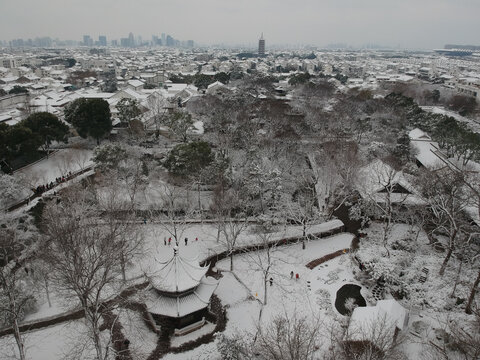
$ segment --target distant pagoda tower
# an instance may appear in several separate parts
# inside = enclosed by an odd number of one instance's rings
[[[265,55],[265,41],[263,37],[263,31],[259,40],[258,47],[258,53],[260,57],[266,56]]]
[[[150,284],[148,288],[145,303],[148,311],[158,324],[166,321],[175,328],[175,335],[182,335],[203,326],[212,294],[218,285],[218,281],[211,277],[204,276],[208,270],[208,266],[201,267],[197,260],[186,259],[180,256],[177,245],[173,249],[173,256],[167,262],[161,262],[156,259],[150,267],[150,271],[146,276]]]

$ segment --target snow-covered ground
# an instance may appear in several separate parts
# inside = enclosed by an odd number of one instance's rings
[[[78,359],[87,360],[94,359],[95,352],[93,348],[89,347],[89,340],[86,326],[82,320],[76,320],[49,327],[36,331],[27,332],[23,335],[25,346],[26,358],[34,360],[51,360],[76,359],[72,354],[76,353]],[[16,359],[18,355],[15,341],[13,336],[0,337],[0,359]]]
[[[337,288],[354,279],[341,269],[346,267],[340,263],[334,262],[330,265],[310,270],[305,265],[310,261],[337,250],[349,247],[353,237],[351,234],[339,234],[335,236],[309,241],[303,251],[301,244],[295,244],[280,246],[275,249],[275,263],[272,269],[273,286],[269,287],[268,303],[261,321],[267,321],[279,311],[290,311],[297,309],[305,314],[320,308],[316,305],[318,289],[324,288],[331,293],[330,297],[333,302]],[[225,272],[216,291],[223,304],[228,306],[227,334],[242,331],[252,332],[257,324],[260,307],[260,302],[251,298],[263,299],[263,289],[260,269],[254,266],[254,259],[261,259],[265,254],[261,251],[234,257],[235,272],[241,283],[230,272]],[[27,349],[35,349],[28,352],[30,359],[37,360],[49,359],[50,360],[61,359],[71,340],[79,337],[76,331],[85,327],[80,320],[26,333]],[[197,224],[185,230],[183,236],[190,239],[186,247],[183,241],[178,245],[183,256],[201,260],[213,253],[221,250],[221,245],[216,243],[216,228],[210,224],[205,225]],[[155,348],[158,337],[146,327],[139,315],[131,310],[120,311],[120,319],[126,336],[131,342],[131,348],[143,358]],[[130,279],[140,274],[144,264],[151,264],[153,256],[164,260],[172,255],[172,246],[163,245],[163,237],[168,236],[160,224],[149,224],[142,226],[148,250],[143,259],[133,266],[129,274]],[[189,359],[214,358],[218,355],[214,343],[210,343],[184,354],[169,354],[164,359]],[[39,311],[26,317],[29,321],[63,312],[67,308],[52,294],[54,306],[50,308],[45,304],[40,304]],[[271,239],[301,235],[301,227],[294,226],[271,235]],[[244,245],[256,242],[260,240],[251,227],[241,237],[240,243]],[[13,336],[0,337],[0,348],[5,350],[5,354],[12,354]],[[328,230],[341,224],[337,220],[312,227],[310,231]],[[213,325],[208,325],[199,331],[188,336],[189,341],[198,337],[208,330],[213,330]],[[331,270],[339,273],[341,277],[326,285],[321,279],[329,279]],[[221,269],[229,269],[229,260],[217,262],[217,267]],[[180,337],[172,340],[172,345],[176,347],[188,339]],[[290,270],[299,273],[300,280],[290,279]],[[343,255],[343,262],[348,261],[348,255]],[[81,359],[89,359],[87,355]]]
[[[305,266],[308,262],[340,249],[349,247],[353,236],[349,234],[340,234],[327,238],[311,241],[303,251],[301,244],[295,244],[279,247],[271,252],[273,265],[271,271],[273,286],[267,285],[267,303],[262,312],[261,324],[268,324],[274,316],[286,314],[290,316],[295,312],[299,316],[305,316],[309,319],[321,315],[326,326],[337,317],[342,317],[334,308],[333,304],[335,300],[336,291],[346,283],[356,283],[350,268],[350,260],[347,254],[341,256],[311,270]],[[244,334],[254,334],[259,323],[259,315],[264,295],[263,277],[260,262],[265,263],[265,252],[261,251],[236,256],[234,263],[234,272],[240,281],[228,271],[224,272],[216,292],[223,304],[228,306],[227,315],[228,320],[225,334],[230,335],[237,333]],[[202,346],[191,351],[179,354],[169,354],[164,358],[170,360],[205,359],[221,359],[213,342]],[[229,270],[229,259],[217,262],[217,269]],[[299,280],[289,278],[291,270],[299,274]]]
[[[254,334],[259,325],[266,326],[275,316],[282,315],[321,319],[322,329],[326,331],[346,318],[337,312],[334,305],[337,291],[345,284],[356,284],[362,286],[361,292],[368,305],[375,305],[370,290],[359,282],[355,275],[358,268],[347,252],[312,269],[307,268],[306,263],[350,246],[353,236],[345,232],[329,237],[309,241],[303,250],[301,243],[278,246],[270,249],[270,267],[267,279],[272,278],[272,285],[264,286],[264,273],[267,263],[266,250],[254,251],[234,256],[234,271],[230,273],[230,259],[218,261],[216,268],[221,270],[223,275],[215,292],[227,310],[226,335],[244,334]],[[403,251],[391,250],[390,259],[381,251],[381,224],[375,222],[367,231],[367,238],[362,240],[359,256],[363,259],[384,259],[383,263],[394,271],[397,263],[409,260],[411,272],[403,275],[416,295],[400,303],[411,313],[407,341],[403,346],[410,359],[419,358],[421,352],[425,350],[423,345],[442,327],[441,321],[449,314],[445,310],[455,300],[449,297],[453,284],[457,270],[455,266],[448,266],[445,277],[439,278],[437,274],[443,253],[433,253],[424,233],[420,232],[415,244],[416,250],[414,256]],[[61,359],[72,339],[79,338],[85,327],[81,320],[26,333],[26,341],[29,357],[34,360]],[[182,240],[179,245],[182,256],[201,260],[222,249],[222,245],[216,242],[216,227],[212,224],[194,224],[183,232],[182,238],[189,237],[188,246]],[[156,347],[158,336],[148,329],[138,313],[130,310],[120,310],[120,320],[125,335],[131,342],[131,349],[143,360]],[[130,268],[129,277],[134,281],[142,281],[141,277],[134,280],[142,271],[146,264],[151,265],[154,257],[163,260],[172,256],[172,246],[164,245],[163,238],[169,236],[161,224],[141,225],[148,250],[140,261]],[[163,359],[172,360],[205,359],[220,360],[215,341],[198,347],[185,353],[167,354]],[[390,235],[389,244],[416,235],[415,229],[408,225],[399,224],[394,227]],[[178,346],[212,331],[214,327],[210,324],[186,336],[172,339],[172,346]],[[30,315],[30,320],[66,310],[54,299],[54,309],[40,304],[39,313]],[[0,348],[5,356],[14,353],[13,336],[0,337]],[[240,244],[251,244],[260,240],[251,226],[241,235]],[[301,227],[289,227],[271,235],[271,239],[299,235]],[[465,272],[457,288],[457,294],[463,297],[469,283],[464,277],[471,277],[470,273]],[[422,267],[429,267],[430,273],[426,283],[422,284],[416,280]],[[339,225],[335,222],[319,224],[315,230],[332,228]],[[418,338],[409,333],[415,328],[423,328]],[[418,301],[424,299],[428,304],[423,309],[418,306]],[[328,347],[328,341],[324,341],[319,351]],[[264,300],[265,288],[267,292],[267,304],[262,307]],[[299,279],[291,278],[291,271],[299,275]],[[86,354],[82,359],[89,359]]]

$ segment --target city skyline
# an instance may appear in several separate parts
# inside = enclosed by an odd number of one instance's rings
[[[149,0],[143,0],[133,3],[122,0],[104,0],[100,3],[87,0],[67,3],[57,0],[52,0],[47,3],[30,0],[1,4],[0,31],[4,40],[23,38],[47,37],[81,41],[83,36],[88,34],[94,39],[103,34],[109,39],[120,39],[130,32],[148,39],[153,35],[170,32],[180,39],[192,39],[197,43],[206,45],[217,44],[255,44],[260,33],[264,32],[269,44],[308,44],[318,46],[339,43],[355,46],[363,46],[368,43],[400,48],[438,48],[447,43],[476,44],[480,26],[477,16],[480,12],[480,2],[469,0],[456,1],[448,0],[415,2],[411,0],[400,2],[373,0],[360,3],[352,0],[315,2],[308,0],[296,5],[287,0],[253,2],[249,0],[240,3],[216,0],[210,0],[200,3],[190,0],[162,4]]]

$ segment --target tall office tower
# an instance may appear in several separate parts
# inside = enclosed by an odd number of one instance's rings
[[[129,38],[129,47],[133,47],[135,46],[135,42],[133,33],[131,31],[129,34],[128,40]]]
[[[161,36],[162,45],[165,46],[166,44],[166,34],[164,33],[162,33]]]
[[[173,47],[175,44],[175,39],[169,35],[167,35],[166,40],[166,46]]]
[[[83,35],[83,45],[88,46],[90,46],[92,42],[92,40],[89,35]]]
[[[99,45],[102,46],[107,46],[107,39],[105,35],[99,35]]]
[[[265,41],[263,37],[263,32],[260,39],[259,38],[258,48],[258,52],[259,56],[265,56]]]

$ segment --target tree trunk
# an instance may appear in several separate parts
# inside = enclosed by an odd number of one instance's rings
[[[455,248],[455,240],[458,230],[456,229],[454,229],[450,236],[449,241],[449,248],[446,256],[443,262],[440,270],[439,273],[440,276],[443,276],[445,270],[448,263]]]
[[[201,216],[201,203],[200,184],[198,181],[197,185],[198,199],[198,209],[200,213]]]
[[[93,333],[93,338],[97,355],[98,360],[103,360],[103,351],[101,343],[100,332],[97,326],[94,326]]]
[[[383,233],[383,245],[387,253],[387,257],[390,257],[390,253],[388,247],[388,236],[390,232],[391,220],[389,216],[384,226]]]
[[[461,261],[460,259],[460,263],[459,267],[455,281],[454,286],[450,295],[452,298],[455,296],[456,288],[458,284],[460,277],[462,267],[463,263],[462,259]],[[462,257],[463,259],[463,256]]]
[[[447,254],[443,262],[440,270],[439,273],[440,276],[443,276],[447,265],[449,260],[450,259],[454,249],[453,247],[449,247]]]
[[[230,271],[233,271],[233,250],[230,254]]]
[[[101,341],[100,330],[98,324],[98,322],[96,318],[97,314],[88,307],[87,302],[84,302],[83,306],[85,313],[85,318],[92,333],[92,338],[97,356],[96,357],[97,360],[104,360],[103,355],[103,350]]]
[[[268,281],[267,277],[268,279],[268,274],[267,274],[264,279],[264,300],[263,304],[264,306],[267,305],[267,295],[268,287],[267,283]]]
[[[123,282],[126,282],[126,269],[125,258],[123,253],[122,251],[121,258],[121,268],[122,278]]]
[[[45,284],[45,288],[47,300],[49,307],[51,308],[52,304],[51,306],[50,294],[48,280],[45,276],[44,280]]]
[[[14,322],[13,326],[14,330],[14,335],[18,348],[19,352],[20,360],[26,360],[24,346],[22,338],[20,332],[17,319],[15,319]]]
[[[473,302],[474,298],[476,294],[477,288],[480,282],[480,270],[478,271],[477,277],[472,287],[466,306],[465,311],[467,314],[471,314],[472,313],[471,306]]]

